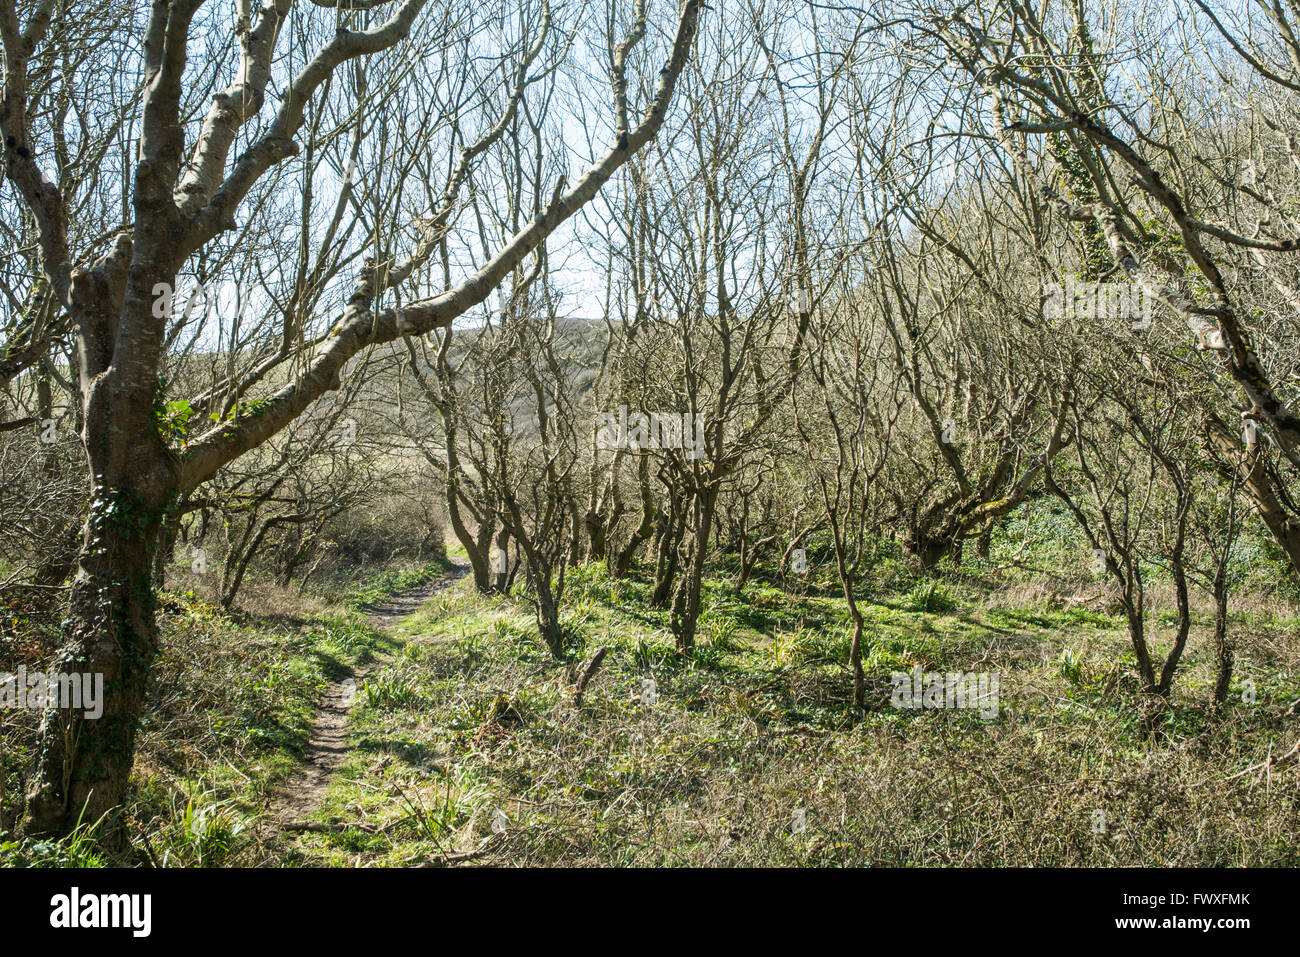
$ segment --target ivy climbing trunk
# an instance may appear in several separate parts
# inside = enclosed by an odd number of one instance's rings
[[[97,478],[73,582],[61,648],[51,670],[61,673],[103,675],[102,714],[93,719],[77,708],[48,709],[42,718],[37,762],[29,791],[23,830],[29,834],[68,834],[80,822],[93,823],[124,803],[132,767],[136,733],[145,702],[148,676],[158,651],[158,631],[155,614],[154,560],[168,506],[175,498],[176,471],[152,424],[152,416],[125,415],[118,419],[106,411],[87,426],[90,450],[106,448],[96,435],[133,419],[148,430],[126,462],[116,456],[89,455]]]

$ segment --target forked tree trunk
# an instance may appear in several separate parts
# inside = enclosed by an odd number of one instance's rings
[[[675,512],[661,513],[655,548],[655,586],[651,598],[651,606],[657,608],[665,608],[672,594],[678,571],[678,549],[683,533],[683,525],[677,519]]]
[[[628,541],[615,560],[612,575],[617,578],[623,578],[627,576],[638,551],[653,536],[660,511],[653,495],[649,473],[649,458],[641,455],[638,465],[638,480],[641,503],[641,516],[638,526],[633,531]]]
[[[717,493],[715,489],[711,489],[702,494],[687,564],[674,596],[670,622],[680,653],[689,654],[693,652],[701,601],[702,584],[710,536],[716,507]]]

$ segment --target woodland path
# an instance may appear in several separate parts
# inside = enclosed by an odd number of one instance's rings
[[[347,756],[347,717],[353,705],[357,686],[378,661],[365,667],[348,671],[328,686],[321,700],[301,770],[270,800],[265,820],[269,826],[292,830],[313,829],[305,821],[321,804],[334,774]],[[468,572],[468,566],[456,565],[440,577],[367,609],[369,620],[376,629],[386,631],[417,610],[433,596],[455,583]]]

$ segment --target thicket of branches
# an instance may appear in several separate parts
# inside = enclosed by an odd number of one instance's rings
[[[1077,525],[1118,596],[1144,688],[1170,694],[1198,588],[1214,601],[1222,702],[1231,674],[1232,552],[1244,534],[1265,540],[1289,575],[1300,575],[1300,365],[1296,119],[1300,109],[1300,15],[1280,4],[1166,6],[1078,0],[848,5],[749,0],[709,9],[694,0],[302,3],[0,3],[4,57],[4,348],[0,363],[0,584],[62,603],[61,668],[108,674],[109,708],[95,728],[48,716],[26,822],[32,832],[68,830],[87,802],[102,813],[121,796],[157,636],[152,607],[169,562],[212,559],[228,604],[260,555],[285,585],[325,560],[370,561],[403,546],[439,548],[442,518],[468,555],[477,589],[525,588],[547,647],[565,658],[565,572],[584,561],[651,578],[682,652],[693,649],[706,572],[724,560],[742,587],[762,562],[796,575],[809,550],[832,565],[855,624],[850,653],[862,705],[864,627],[855,602],[887,542],[899,544],[926,570],[986,551],[992,532],[1032,498],[1054,497]],[[387,501],[416,531],[378,541],[326,533],[350,508]],[[1177,638],[1162,660],[1148,639],[1154,579],[1173,586]]]

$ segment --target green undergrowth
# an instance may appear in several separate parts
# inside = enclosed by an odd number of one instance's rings
[[[162,641],[151,684],[149,704],[139,729],[130,803],[117,821],[85,821],[76,835],[66,841],[33,841],[0,834],[0,866],[91,866],[126,863],[165,866],[213,866],[237,862],[256,842],[255,827],[269,796],[297,770],[308,741],[322,692],[328,684],[395,651],[400,643],[370,626],[360,607],[416,586],[440,574],[441,563],[381,574],[332,601],[296,595],[288,590],[257,592],[241,611],[229,612],[194,592],[169,591],[160,595],[159,622]],[[5,806],[12,821],[21,798],[21,771],[28,767],[35,736],[35,720],[4,724]],[[124,821],[128,844],[110,855],[98,850],[98,837]]]
[[[649,608],[649,581],[611,580],[602,565],[574,569],[565,595],[571,662],[554,662],[540,643],[525,596],[478,596],[466,580],[431,601],[398,628],[405,647],[364,682],[353,719],[353,751],[318,816],[332,831],[299,835],[281,847],[279,863],[396,866],[470,860],[506,865],[967,865],[1296,864],[1297,785],[1259,787],[1252,776],[1228,777],[1261,761],[1289,727],[1283,711],[1300,693],[1300,677],[1276,641],[1286,621],[1254,622],[1259,641],[1245,643],[1229,709],[1216,719],[1207,708],[1214,667],[1203,629],[1196,632],[1169,705],[1153,716],[1137,686],[1122,618],[1052,600],[1021,608],[960,578],[863,596],[867,705],[854,710],[848,656],[850,620],[842,597],[801,594],[759,580],[738,591],[727,578],[707,582],[695,651],[678,652],[664,611]],[[1000,713],[989,721],[972,711],[907,710],[891,706],[892,674],[931,671],[999,674]],[[583,660],[603,646],[607,656],[578,708],[572,684]],[[1171,629],[1157,615],[1152,642],[1162,655]]]

